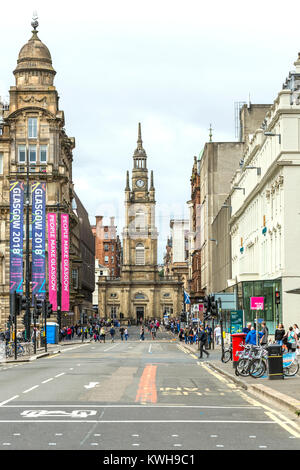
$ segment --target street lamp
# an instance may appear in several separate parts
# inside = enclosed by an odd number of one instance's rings
[[[264,135],[267,136],[278,136],[279,138],[279,144],[281,144],[281,134],[274,133],[270,132],[264,132]]]

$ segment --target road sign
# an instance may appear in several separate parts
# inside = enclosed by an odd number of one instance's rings
[[[250,297],[250,309],[253,310],[264,310],[264,297]]]

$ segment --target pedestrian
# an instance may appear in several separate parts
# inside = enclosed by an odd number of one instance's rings
[[[124,333],[126,342],[128,340],[128,336],[129,336],[128,332],[128,328],[125,328]]]
[[[288,352],[296,352],[297,345],[297,341],[298,339],[296,334],[292,326],[289,328],[287,339],[287,344]]]
[[[123,341],[124,332],[124,330],[125,332],[124,327],[120,327],[119,331],[120,331],[121,340]]]
[[[262,324],[262,331],[261,329],[262,336],[260,340],[260,345],[264,347],[268,344],[268,338],[269,332],[265,321],[263,321]]]
[[[72,330],[69,326],[67,329],[67,336],[68,340],[70,340],[71,342],[72,336]]]
[[[152,340],[155,340],[156,336],[156,327],[154,323],[151,330]]]
[[[207,339],[207,336],[205,331],[203,325],[201,325],[200,330],[199,337],[200,349],[200,353],[199,358],[201,359],[203,355],[203,351],[209,358],[209,354],[206,350],[205,347]]]
[[[180,342],[182,342],[184,339],[184,333],[183,329],[180,329],[179,334],[178,334]]]
[[[100,330],[100,344],[103,341],[105,343],[106,330],[104,326],[102,326]]]
[[[111,342],[114,342],[115,333],[115,329],[114,326],[111,326],[110,331],[111,338]]]
[[[293,328],[296,334],[298,339],[300,339],[300,330],[297,324],[295,324],[294,323]]]
[[[284,326],[282,323],[280,323],[275,331],[274,339],[276,343],[282,346],[283,342],[283,339],[285,335],[285,331]]]
[[[247,335],[251,330],[251,326],[252,326],[251,322],[248,322],[246,327],[242,329],[242,333],[245,333]]]
[[[212,329],[210,325],[208,325],[206,329],[207,339],[208,349],[211,349],[212,337]]]
[[[140,329],[140,341],[144,341],[144,326],[142,325]]]
[[[216,345],[220,345],[221,343],[221,330],[220,325],[217,325],[214,331],[214,333]]]
[[[255,326],[253,326],[246,336],[245,343],[248,344],[256,345],[257,343],[257,336],[256,331],[254,327]]]
[[[187,326],[184,330],[185,343],[187,344],[188,343],[189,331],[188,327]]]

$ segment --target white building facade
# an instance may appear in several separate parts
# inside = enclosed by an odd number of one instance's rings
[[[239,305],[245,312],[246,320],[254,320],[256,312],[250,310],[250,296],[265,296],[265,310],[257,315],[266,320],[271,333],[278,323],[282,321],[286,329],[295,323],[299,323],[300,281],[300,143],[300,54],[295,64],[296,70],[290,74],[285,84],[267,114],[261,128],[257,130],[250,140],[249,145],[244,155],[240,169],[236,171],[231,187],[231,219],[230,223],[232,256],[232,279],[228,281],[228,286],[235,286],[238,293]],[[280,291],[280,304],[275,303],[275,290]]]

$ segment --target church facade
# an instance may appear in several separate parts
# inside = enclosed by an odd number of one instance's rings
[[[156,318],[162,320],[165,313],[177,317],[182,310],[183,294],[183,284],[179,276],[165,277],[159,272],[157,260],[157,244],[158,234],[155,222],[155,194],[153,170],[149,176],[147,165],[147,155],[143,147],[141,132],[141,126],[139,123],[137,146],[133,156],[133,167],[130,181],[129,171],[127,171],[125,194],[125,226],[123,232],[123,261],[120,278],[116,279],[104,278],[99,278],[98,284],[99,288],[99,318],[113,319],[114,318],[138,324],[147,320]]]

